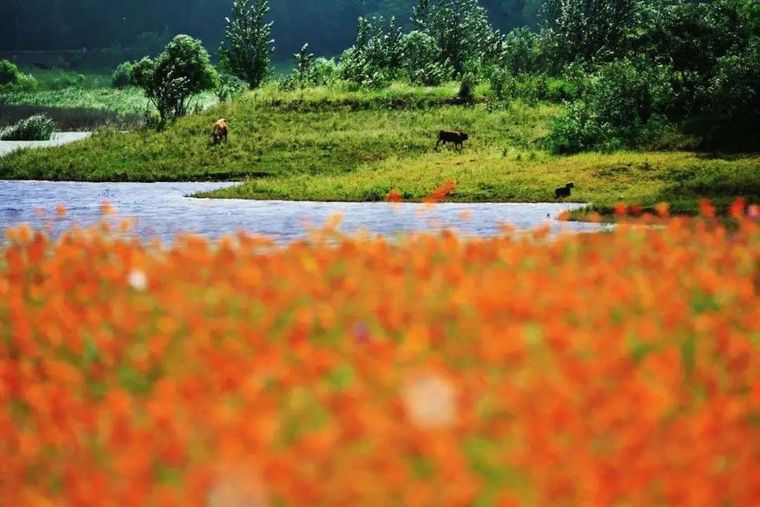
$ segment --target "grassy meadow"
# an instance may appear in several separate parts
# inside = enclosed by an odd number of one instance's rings
[[[562,105],[514,102],[508,107],[491,110],[485,98],[488,90],[478,89],[474,105],[457,104],[455,84],[436,88],[417,88],[399,84],[377,91],[320,88],[286,92],[272,85],[178,121],[162,132],[143,130],[125,134],[110,130],[99,131],[88,141],[53,149],[20,152],[0,160],[0,178],[93,181],[240,181],[242,185],[203,195],[221,198],[347,201],[383,201],[392,189],[409,201],[421,200],[442,183],[450,180],[457,186],[450,199],[456,201],[540,202],[554,200],[553,189],[571,180],[577,186],[571,200],[592,203],[600,211],[609,213],[617,202],[636,203],[648,209],[663,200],[670,203],[674,212],[695,213],[700,197],[708,197],[722,207],[738,196],[760,201],[760,154],[729,155],[681,151],[630,151],[553,156],[541,148],[552,118],[564,111]],[[436,133],[443,128],[467,131],[471,138],[460,153],[450,146],[435,150]],[[230,143],[212,147],[210,136],[211,123],[224,116],[231,124]],[[129,96],[136,90],[104,92]],[[76,95],[76,90],[49,92]]]

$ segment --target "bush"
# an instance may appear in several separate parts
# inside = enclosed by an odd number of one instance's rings
[[[45,141],[50,139],[55,129],[55,124],[52,118],[46,115],[35,115],[20,121],[12,126],[0,131],[0,140],[7,141]]]
[[[471,73],[467,73],[463,75],[458,94],[458,98],[463,101],[469,103],[473,103],[475,99],[474,91],[478,83],[475,74]]]
[[[250,88],[246,82],[231,74],[221,73],[219,76],[218,84],[215,91],[216,96],[220,102],[226,102],[234,98]]]
[[[21,73],[16,65],[11,62],[7,60],[0,60],[0,86],[15,84],[18,80],[19,76]]]
[[[288,76],[279,81],[279,85],[282,90],[294,90],[298,88],[306,88],[320,86],[325,86],[334,83],[338,75],[338,65],[333,59],[323,58],[324,57],[314,58],[313,54],[308,52],[308,44],[304,44],[300,52],[293,55],[296,63],[295,70]]]
[[[0,90],[6,89],[21,90],[32,90],[36,88],[38,84],[33,76],[21,72],[15,64],[7,60],[0,60]]]
[[[72,88],[81,88],[85,86],[86,77],[82,74],[64,71],[59,71],[56,77],[46,84],[46,88],[53,90],[62,90]]]
[[[122,89],[129,87],[131,84],[130,78],[132,71],[133,66],[132,62],[127,61],[120,64],[117,67],[114,71],[111,78],[111,85],[113,88]]]
[[[633,62],[626,59],[603,66],[590,80],[581,100],[576,103],[562,116],[556,119],[552,124],[547,142],[550,149],[557,153],[571,153],[591,149],[611,149],[624,146],[633,147],[649,140],[667,123],[667,113],[674,100],[669,67],[650,65],[644,61]]]

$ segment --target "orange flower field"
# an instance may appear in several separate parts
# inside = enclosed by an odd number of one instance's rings
[[[0,246],[0,506],[192,506],[217,507],[310,506],[621,505],[757,506],[760,496],[760,222],[735,209],[732,221],[714,219],[707,203],[702,218],[658,220],[655,227],[620,226],[610,233],[549,237],[545,231],[487,239],[465,239],[451,233],[384,239],[361,234],[345,238],[330,228],[285,246],[242,234],[214,242],[186,235],[169,246],[140,240],[103,225],[91,230],[72,230],[54,242],[26,227],[6,231],[6,246]]]

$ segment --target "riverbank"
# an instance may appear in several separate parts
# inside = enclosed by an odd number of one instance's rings
[[[447,199],[462,202],[541,202],[555,199],[553,189],[570,181],[577,187],[569,201],[590,202],[601,212],[610,212],[617,202],[636,203],[647,209],[662,201],[670,203],[675,213],[695,213],[700,198],[707,197],[723,208],[739,196],[760,202],[760,154],[721,155],[681,151],[589,153],[567,157],[552,156],[541,149],[551,120],[564,109],[561,105],[513,103],[506,109],[489,110],[481,95],[473,106],[455,105],[456,86],[427,89],[397,85],[383,91],[345,91],[320,88],[306,91],[283,92],[271,87],[247,94],[233,102],[181,120],[163,132],[141,131],[125,134],[109,131],[99,132],[85,142],[58,148],[15,153],[0,160],[0,178],[90,181],[246,181],[240,186],[201,194],[206,197],[256,199],[342,201],[383,201],[392,190],[408,201],[420,201],[443,182],[452,181],[456,187]],[[441,129],[464,130],[471,136],[461,153],[448,146],[435,151],[436,134]],[[230,143],[212,147],[209,133],[212,122],[224,116],[231,124]]]

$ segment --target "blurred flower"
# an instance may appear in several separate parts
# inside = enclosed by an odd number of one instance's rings
[[[128,283],[134,290],[141,291],[145,291],[148,286],[148,281],[146,276],[143,271],[138,269],[134,269],[129,273],[128,278]]]
[[[457,407],[455,391],[451,383],[445,378],[436,374],[427,374],[414,379],[404,387],[402,395],[405,408],[409,417],[414,424],[423,428],[447,428],[457,421]]]

